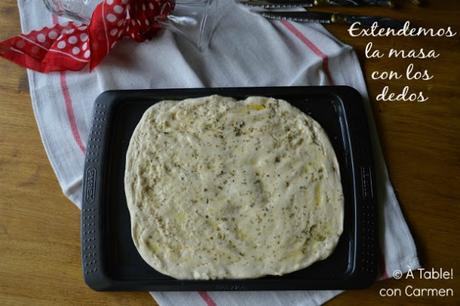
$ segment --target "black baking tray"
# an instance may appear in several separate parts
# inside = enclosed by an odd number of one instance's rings
[[[93,124],[87,146],[83,185],[81,224],[82,259],[84,278],[87,284],[95,290],[132,290],[167,291],[212,290],[224,291],[237,290],[286,290],[363,288],[371,285],[376,278],[377,265],[376,205],[375,200],[372,153],[367,118],[360,94],[351,87],[337,86],[326,87],[278,87],[179,89],[150,90],[108,91],[100,95],[95,103]],[[145,110],[156,102],[166,99],[180,100],[192,97],[206,96],[216,94],[242,99],[249,96],[267,96],[286,100],[318,121],[326,131],[334,148],[339,162],[345,200],[344,231],[333,254],[326,259],[302,270],[282,276],[270,276],[256,279],[234,280],[186,281],[173,279],[156,271],[144,262],[132,242],[129,216],[124,191],[125,156],[132,133]]]

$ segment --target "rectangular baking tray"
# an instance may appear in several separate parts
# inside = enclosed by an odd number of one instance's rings
[[[220,291],[241,290],[287,290],[364,288],[371,285],[376,278],[377,265],[376,205],[374,197],[373,166],[367,119],[360,94],[351,87],[332,86],[328,87],[278,87],[179,89],[150,90],[108,91],[100,95],[95,102],[93,124],[87,145],[83,185],[81,224],[82,261],[84,278],[88,286],[96,290],[128,290],[161,291],[214,290]],[[163,100],[181,100],[187,98],[205,96],[215,94],[242,99],[251,96],[267,96],[286,100],[319,122],[328,135],[338,158],[345,201],[344,208],[344,231],[333,254],[326,259],[302,270],[281,276],[270,276],[254,279],[234,280],[186,281],[173,279],[158,272],[144,262],[132,242],[129,216],[124,191],[125,156],[131,135],[145,110],[156,102]]]

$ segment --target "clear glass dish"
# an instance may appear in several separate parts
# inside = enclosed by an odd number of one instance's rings
[[[175,33],[186,39],[194,45],[198,50],[203,50],[207,48],[213,32],[217,24],[219,13],[219,0],[176,0],[174,11],[168,16],[166,21],[159,21],[162,27]],[[90,21],[92,13],[101,0],[42,0],[49,10],[56,15],[65,17],[79,22],[86,23]]]

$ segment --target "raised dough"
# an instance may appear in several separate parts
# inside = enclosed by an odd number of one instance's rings
[[[241,102],[219,95],[178,101],[163,101],[155,104],[144,113],[132,136],[126,158],[125,189],[131,220],[133,242],[143,259],[157,271],[178,279],[224,279],[253,278],[265,275],[280,275],[301,269],[327,257],[333,252],[343,229],[343,195],[337,159],[326,134],[317,122],[285,101],[261,97],[251,97]]]

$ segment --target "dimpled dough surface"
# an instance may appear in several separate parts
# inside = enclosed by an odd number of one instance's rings
[[[142,258],[157,271],[178,279],[225,279],[252,278],[267,275],[280,275],[301,269],[327,257],[332,253],[342,232],[343,222],[343,196],[337,159],[326,134],[317,122],[285,101],[261,97],[250,97],[241,102],[219,95],[178,101],[163,101],[155,104],[144,113],[131,138],[126,158],[125,189],[130,215],[133,241]]]

